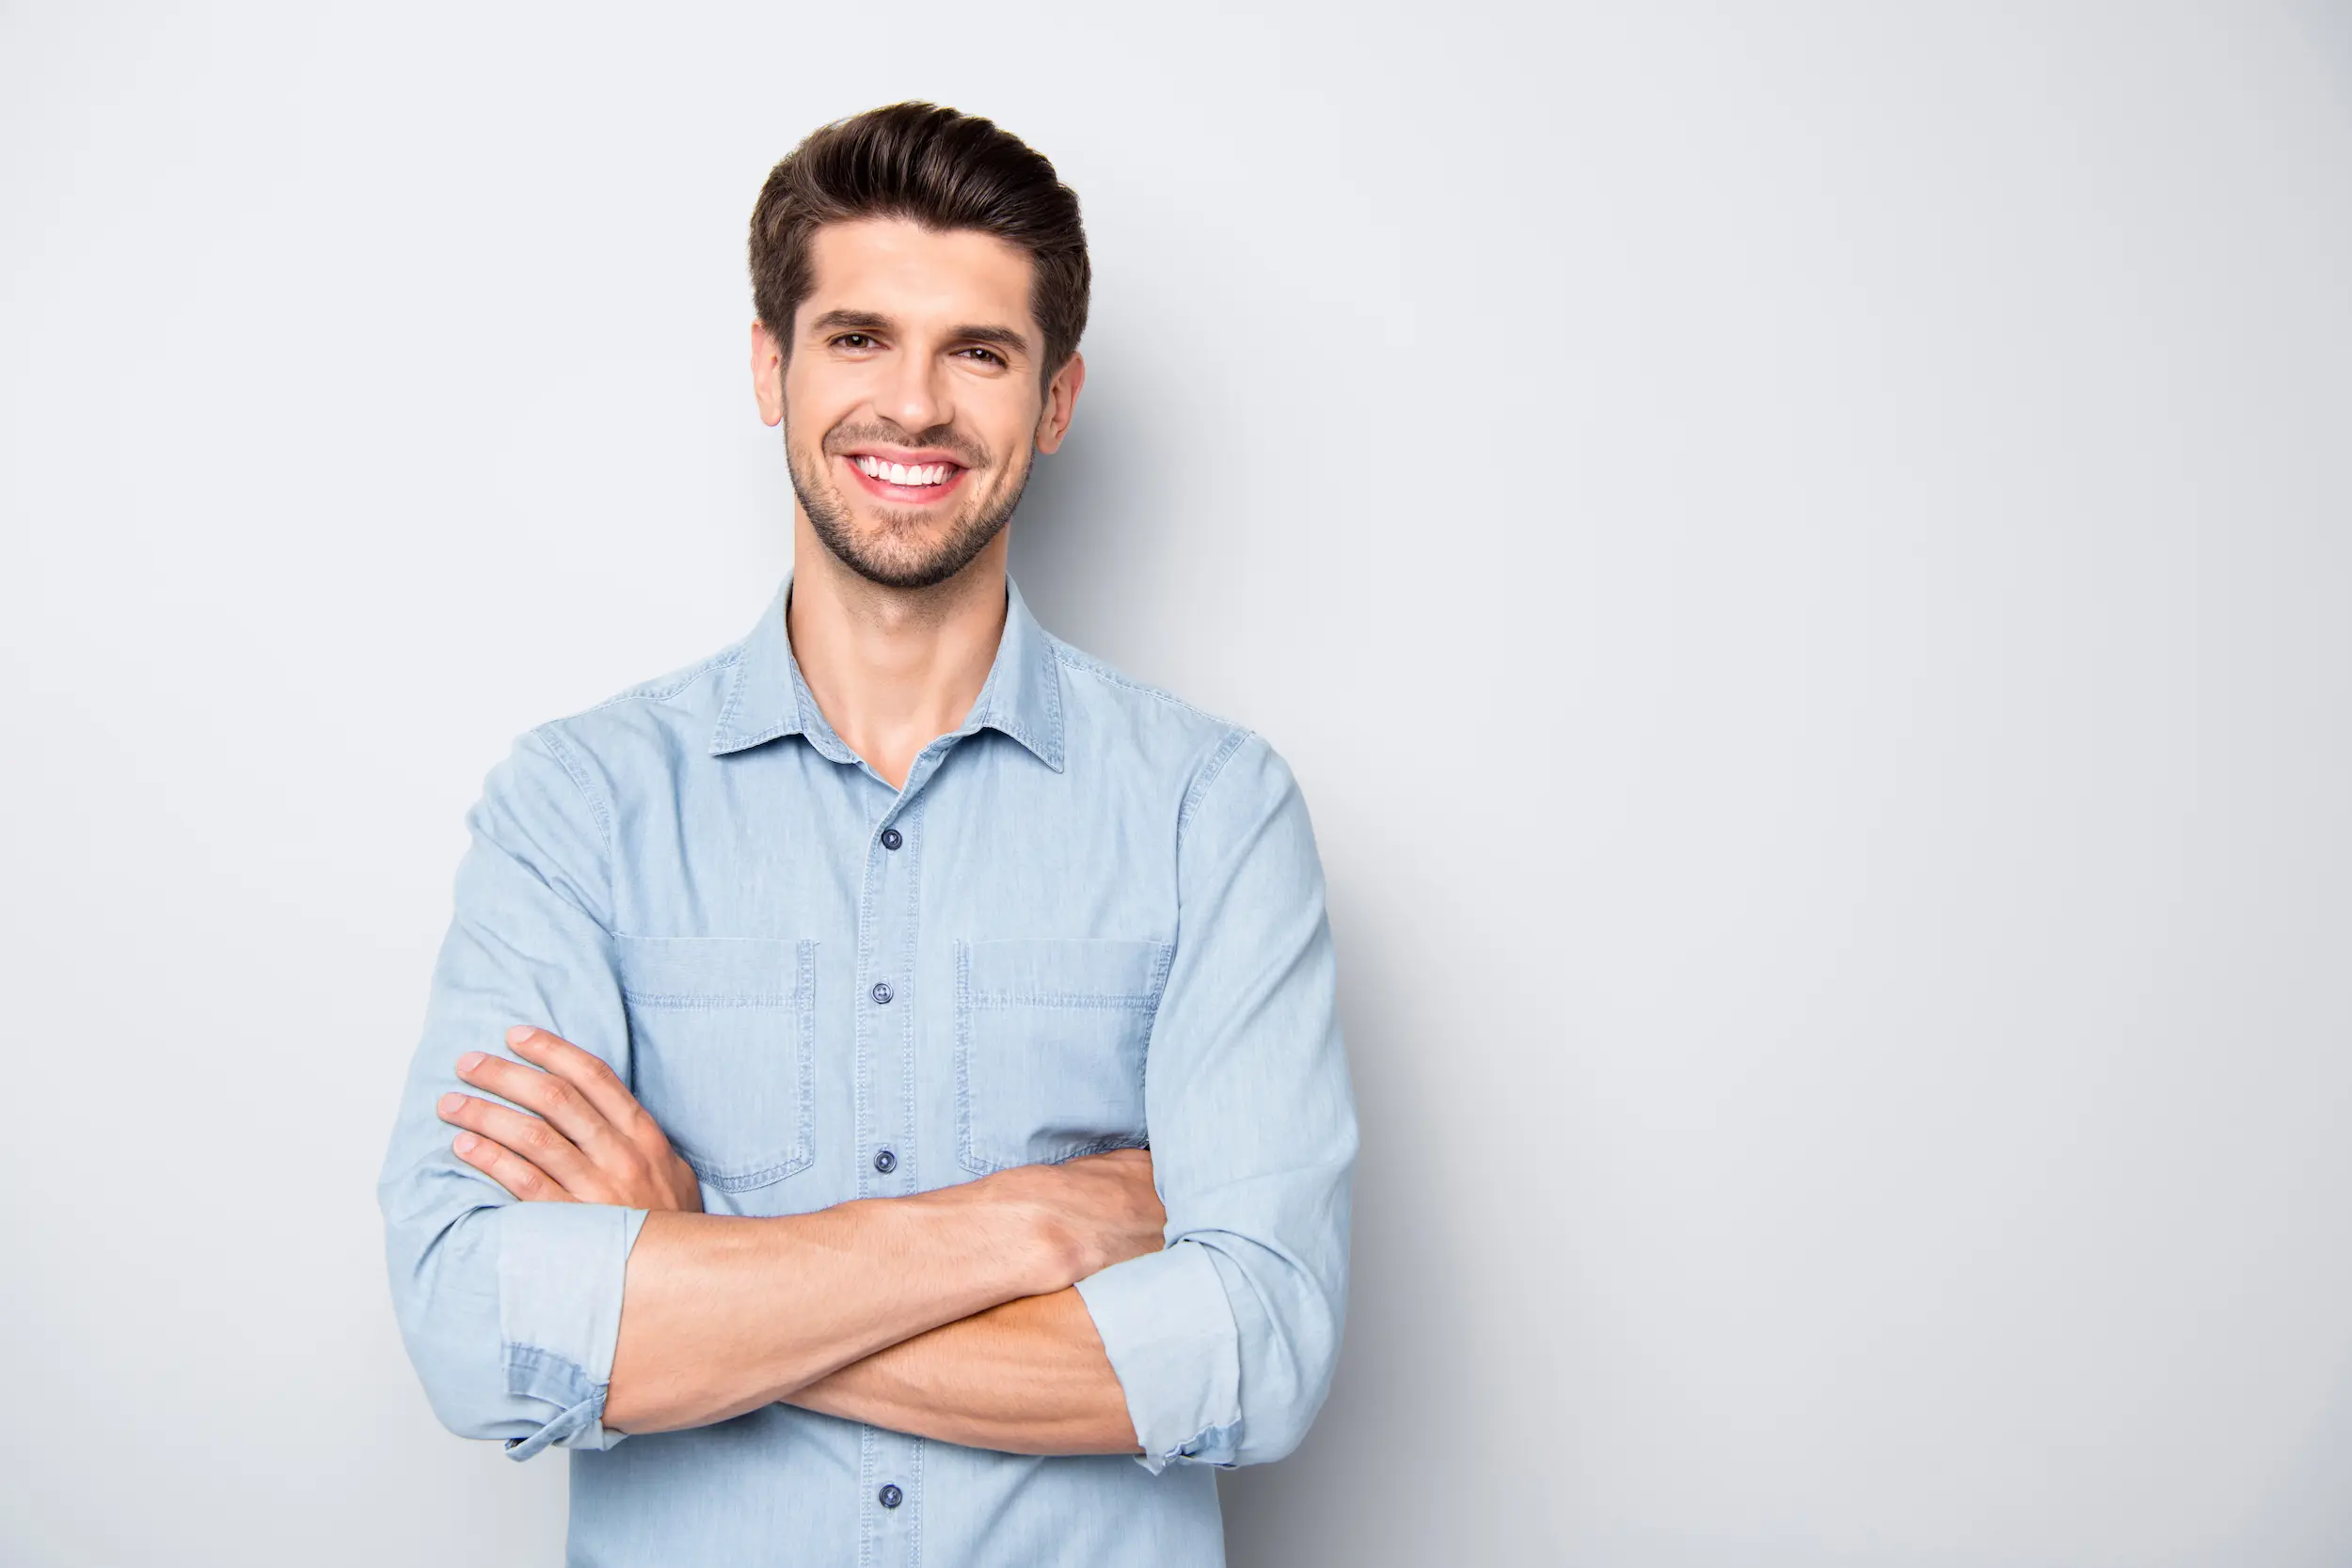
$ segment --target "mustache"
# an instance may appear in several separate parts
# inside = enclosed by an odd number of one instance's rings
[[[935,449],[950,452],[965,468],[977,469],[989,467],[993,462],[987,451],[951,424],[935,426],[913,435],[890,420],[851,424],[844,421],[828,432],[820,447],[827,455],[837,455],[852,445],[878,443],[915,449]]]

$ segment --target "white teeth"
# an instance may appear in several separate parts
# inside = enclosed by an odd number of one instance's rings
[[[880,459],[869,454],[860,454],[853,459],[860,471],[870,477],[901,485],[920,486],[943,483],[948,475],[949,466],[945,464],[905,465]]]

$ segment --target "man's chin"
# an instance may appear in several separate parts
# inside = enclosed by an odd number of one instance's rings
[[[858,576],[880,586],[904,590],[930,588],[951,578],[979,557],[993,534],[974,541],[934,525],[919,530],[863,527],[845,538],[839,531],[817,528],[819,538],[835,559]]]
[[[875,504],[870,498],[846,496],[834,487],[807,485],[794,464],[794,487],[803,512],[827,551],[848,570],[879,586],[907,591],[930,588],[952,578],[977,560],[1009,522],[1025,488],[1025,471],[1009,488],[1001,482],[989,496],[969,498],[946,517],[928,508],[903,509]]]
[[[902,591],[916,591],[931,588],[952,578],[961,567],[960,563],[934,559],[925,560],[878,559],[870,556],[848,554],[834,549],[835,558],[861,578],[881,587]]]

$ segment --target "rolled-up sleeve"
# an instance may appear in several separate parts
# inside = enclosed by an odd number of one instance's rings
[[[1168,1215],[1165,1249],[1103,1270],[1077,1284],[1120,1384],[1149,1471],[1174,1463],[1234,1465],[1279,1459],[1295,1449],[1326,1399],[1344,1320],[1352,1174],[1359,1134],[1336,1006],[1334,963],[1321,869],[1305,805],[1290,768],[1259,736],[1233,735],[1190,786],[1178,832],[1179,933],[1146,1056],[1146,1113],[1156,1184]]]
[[[404,1089],[378,1186],[394,1309],[410,1356],[437,1416],[455,1433],[504,1440],[509,1456],[524,1460],[550,1445],[605,1449],[626,1436],[600,1424],[617,1334],[626,1263],[645,1211],[601,1205],[517,1201],[487,1177],[456,1158],[450,1145],[457,1130],[437,1115],[438,1097],[453,1089],[479,1093],[456,1078],[454,1061],[470,1049],[508,1055],[503,1031],[517,1022],[545,1026],[628,1073],[627,1027],[609,942],[608,811],[578,755],[546,726],[522,736],[490,774],[466,820],[472,838],[455,877],[453,915],[435,965],[423,1030]]]

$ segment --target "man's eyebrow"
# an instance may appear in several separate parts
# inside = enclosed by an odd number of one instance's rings
[[[993,344],[1008,349],[1020,356],[1027,356],[1031,349],[1027,339],[1017,331],[1002,326],[969,325],[955,327],[949,335],[956,339],[968,341]]]
[[[876,312],[835,309],[820,314],[809,324],[811,332],[851,330],[886,331],[893,325],[888,318]]]
[[[896,324],[887,316],[873,311],[835,309],[819,314],[807,325],[813,334],[855,331],[884,333],[893,330]],[[962,325],[950,329],[948,336],[958,341],[996,345],[1023,357],[1029,355],[1032,347],[1025,334],[1002,325]]]

